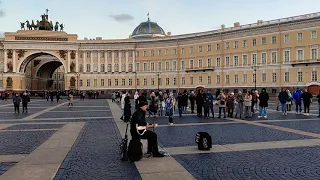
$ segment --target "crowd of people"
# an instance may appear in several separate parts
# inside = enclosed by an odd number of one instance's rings
[[[287,112],[292,110],[291,109],[294,101],[295,106],[295,110],[296,114],[302,114],[302,104],[303,106],[305,115],[308,116],[310,115],[310,106],[312,102],[313,96],[306,88],[304,89],[299,88],[301,87],[297,87],[295,92],[291,93],[288,89],[284,89],[278,94],[277,99],[277,109],[279,112],[279,106],[281,106],[281,110],[283,115],[287,115]],[[318,106],[319,112],[318,117],[320,117],[320,90],[319,93],[316,97],[316,98],[318,102]]]

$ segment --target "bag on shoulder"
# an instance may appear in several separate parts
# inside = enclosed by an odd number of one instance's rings
[[[211,147],[212,149],[212,139],[210,135],[206,132],[198,132],[196,135],[195,141],[198,145],[198,149],[201,150],[210,150]]]
[[[140,139],[133,139],[131,140],[130,140],[128,148],[127,156],[129,160],[135,162],[133,161],[138,161],[142,159],[143,155],[142,149],[143,147],[142,142],[141,144]]]

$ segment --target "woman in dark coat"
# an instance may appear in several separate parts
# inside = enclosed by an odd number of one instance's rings
[[[196,97],[197,111],[197,115],[198,117],[202,117],[202,109],[204,105],[204,101],[203,92],[202,90],[199,90],[197,95]]]
[[[259,96],[259,113],[258,118],[261,118],[262,116],[266,118],[267,116],[267,110],[269,97],[268,93],[267,93],[265,88],[263,88],[262,91]],[[263,111],[264,112],[263,114],[265,115],[262,115],[262,113]]]
[[[130,120],[131,114],[131,108],[130,97],[131,96],[127,95],[124,100],[125,103],[124,108],[124,121],[127,122]]]
[[[312,97],[313,97],[311,93],[306,90],[308,89],[304,89],[304,92],[302,94],[302,98],[304,106],[304,111],[305,115],[309,116],[310,106],[310,105],[312,101]]]

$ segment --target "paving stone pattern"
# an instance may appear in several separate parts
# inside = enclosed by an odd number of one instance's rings
[[[3,174],[17,163],[15,162],[0,162],[0,176]]]
[[[34,129],[56,129],[60,128],[65,125],[63,124],[20,124],[16,125],[13,125],[5,129],[6,130],[17,130]]]
[[[318,120],[312,120],[296,121],[278,122],[268,122],[264,124],[269,124],[283,127],[287,127],[288,128],[300,130],[308,132],[316,133],[320,133],[320,119]]]
[[[0,130],[0,145],[1,143],[0,150],[0,155],[19,154],[28,154],[30,153],[40,145],[44,142],[56,132],[57,131],[51,130],[47,130],[49,131],[33,131],[25,132],[21,131],[11,132],[1,132]]]
[[[87,122],[85,125],[72,148],[63,162],[54,179],[55,180],[62,180],[97,179],[95,180],[113,179],[122,180],[120,179],[136,180],[140,180],[141,178],[134,164],[130,164],[127,162],[122,162],[119,158],[119,145],[121,137],[115,123],[109,122]]]
[[[94,119],[96,118],[84,119],[64,119],[42,120],[27,120],[19,121],[11,120],[5,121],[1,121],[0,120],[1,124],[6,124],[17,123],[21,124],[28,123],[38,123],[36,122],[43,123],[47,123],[58,122],[62,123],[71,122],[91,122],[102,121],[106,121],[110,122],[114,120],[113,119],[111,116],[110,118]],[[50,117],[53,118],[55,117]]]
[[[206,180],[210,179],[215,180],[237,180],[241,179],[270,180],[320,180],[320,147],[308,147],[306,148],[296,148],[276,149],[252,151],[232,152],[218,153],[179,155],[173,157],[196,178],[199,180]]]
[[[194,146],[196,145],[194,140],[196,133],[204,131],[209,133],[212,137],[213,144],[229,144],[238,143],[261,142],[283,140],[290,140],[311,138],[311,137],[299,135],[297,134],[281,131],[263,127],[256,126],[245,124],[220,124],[218,125],[209,125],[187,126],[173,126],[159,127],[155,130],[158,135],[159,140],[160,144],[166,147]]]
[[[60,118],[77,117],[112,117],[112,115],[111,111],[104,111],[90,112],[82,111],[84,112],[49,112],[42,114],[41,115],[36,117],[35,119],[44,118],[52,118],[52,117],[56,118]]]
[[[174,116],[173,122],[175,123],[173,124],[178,124],[195,123],[204,123],[221,122],[231,122],[231,120],[221,118],[217,119],[219,118],[199,118],[195,115],[182,115],[181,119],[179,116]],[[153,123],[153,121],[161,125],[166,124],[168,124],[168,117],[162,116],[158,117],[157,115],[155,119],[152,117],[149,118],[148,115],[146,119],[149,122]]]

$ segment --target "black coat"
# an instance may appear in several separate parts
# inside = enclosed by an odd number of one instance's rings
[[[28,104],[26,103],[30,102],[30,98],[29,95],[22,95],[21,97],[23,105],[24,104]]]
[[[199,106],[203,106],[204,104],[204,97],[202,93],[200,94],[199,92],[196,97],[196,104]]]
[[[302,97],[304,104],[310,104],[311,102],[312,97],[313,97],[311,93],[309,92],[303,92]]]
[[[269,96],[267,92],[261,92],[259,96],[259,102],[260,100],[259,105],[261,107],[268,107],[268,104]]]
[[[138,124],[138,126],[146,126],[147,124],[145,120],[145,116],[146,112],[145,112],[140,108],[138,107],[137,111],[132,115],[131,121],[131,125],[130,132],[132,136],[139,136],[138,132],[137,134],[136,124]]]
[[[125,101],[124,110],[124,120],[130,120],[131,114],[131,108],[130,97],[128,96],[126,96],[124,100]]]

